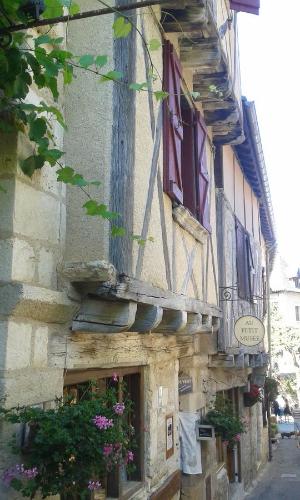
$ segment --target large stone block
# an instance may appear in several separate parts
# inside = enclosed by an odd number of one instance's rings
[[[14,199],[15,191],[15,178],[3,179],[0,177],[1,186],[5,191],[0,190],[0,234],[2,238],[8,237],[12,234],[13,228]]]
[[[25,241],[18,239],[13,239],[13,258],[11,278],[13,280],[27,282],[33,282],[35,277],[36,262],[36,258],[35,253],[33,248],[30,244]]]
[[[33,352],[33,367],[47,367],[48,341],[48,326],[41,326],[36,329],[34,333]]]
[[[12,370],[16,368],[25,368],[30,365],[31,353],[31,340],[32,328],[30,324],[26,323],[10,321],[2,321],[0,324],[0,370]]]
[[[4,405],[8,408],[18,405],[35,405],[46,401],[50,401],[62,396],[63,386],[63,370],[59,369],[47,368],[42,369],[28,368],[29,369],[18,370],[18,369],[0,373],[0,399],[4,398]]]
[[[39,252],[38,267],[38,283],[43,286],[51,288],[55,286],[55,282],[57,281],[56,272],[56,259],[52,248],[41,248]]]
[[[67,294],[63,292],[59,292],[39,287],[32,286],[19,283],[0,284],[0,314],[7,316],[22,317],[36,320],[48,323],[64,323],[69,322],[78,304],[68,299]]]
[[[14,219],[13,226],[14,232],[21,234],[34,240],[46,241],[51,244],[58,244],[60,239],[60,213],[61,211],[60,202],[52,196],[41,191],[36,190],[31,186],[16,179],[15,194]]]

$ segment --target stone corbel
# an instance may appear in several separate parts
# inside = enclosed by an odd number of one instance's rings
[[[134,324],[137,310],[137,304],[133,302],[117,302],[100,300],[88,298],[89,299],[84,300],[79,311],[73,320],[72,327],[72,331],[77,331],[91,333],[117,333],[129,330],[132,325]]]
[[[174,334],[183,331],[187,324],[187,312],[185,311],[164,309],[161,323],[153,330],[155,333]]]
[[[137,310],[135,320],[133,324],[129,329],[129,331],[142,333],[146,333],[151,331],[155,329],[161,323],[163,316],[163,310],[161,307],[144,304],[137,304]]]
[[[185,327],[177,333],[184,335],[190,335],[202,333],[210,333],[217,332],[219,328],[220,323],[219,318],[208,315],[197,313],[187,313],[187,323]]]

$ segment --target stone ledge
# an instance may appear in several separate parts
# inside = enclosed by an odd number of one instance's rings
[[[65,323],[70,321],[78,307],[78,303],[69,299],[65,291],[60,292],[39,287],[25,284],[18,282],[0,282],[0,315],[7,316],[19,317],[41,321],[45,323]]]
[[[106,261],[100,260],[84,262],[69,262],[65,263],[62,269],[61,273],[63,277],[67,279],[71,282],[80,282],[84,281],[89,282],[105,282],[116,283],[117,276],[117,272],[114,266],[110,263]]]
[[[199,242],[202,244],[205,243],[208,233],[207,231],[195,218],[188,209],[181,205],[176,205],[178,206],[173,207],[173,219],[186,231]]]

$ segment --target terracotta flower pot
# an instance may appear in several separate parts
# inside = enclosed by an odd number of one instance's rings
[[[258,400],[257,398],[253,398],[250,394],[251,393],[244,393],[244,406],[246,407],[250,407],[254,405],[258,402]]]
[[[92,492],[92,500],[106,500],[106,493],[105,489],[101,489]]]

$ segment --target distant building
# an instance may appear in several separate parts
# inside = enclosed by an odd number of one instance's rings
[[[292,399],[300,401],[300,269],[291,277],[288,276],[287,265],[283,259],[279,255],[276,261],[271,283],[272,337],[272,363],[274,372],[278,374]]]

